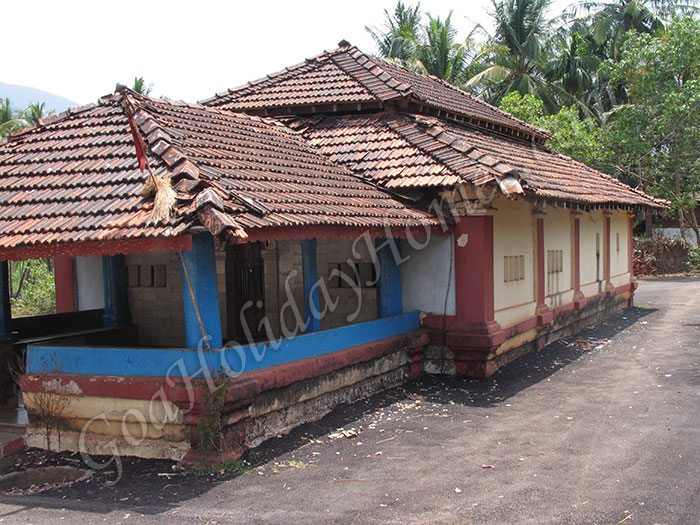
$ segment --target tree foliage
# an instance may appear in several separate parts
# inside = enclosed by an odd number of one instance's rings
[[[639,184],[656,195],[670,200],[682,226],[687,225],[694,230],[700,243],[700,235],[694,212],[700,196],[700,156],[697,146],[700,142],[700,21],[689,17],[675,20],[661,35],[632,34],[624,44],[618,61],[608,60],[603,67],[612,82],[625,83],[629,103],[615,108],[607,117],[604,129],[605,143],[614,154],[616,161],[614,168],[619,177],[630,182],[636,179]]]
[[[516,92],[512,92],[504,97],[500,104],[500,108],[527,122],[549,131],[554,140],[548,143],[549,148],[555,151],[572,157],[590,166],[597,168],[604,168],[607,155],[602,141],[601,130],[597,123],[591,119],[580,120],[578,109],[574,106],[563,107],[555,115],[547,115],[542,100],[530,94],[522,95]]]
[[[383,29],[366,26],[365,30],[371,35],[377,46],[380,57],[405,61],[416,55],[415,45],[419,40],[420,27],[422,15],[420,9],[420,1],[413,7],[407,7],[403,2],[399,0],[392,14],[385,8],[384,13],[385,17]]]
[[[132,90],[138,93],[146,96],[150,94],[153,88],[153,84],[146,84],[143,76],[139,77],[135,77],[133,83]]]
[[[36,260],[13,261],[9,262],[9,272],[10,298],[13,317],[40,315],[55,312],[55,297],[54,268],[52,259],[38,259]]]

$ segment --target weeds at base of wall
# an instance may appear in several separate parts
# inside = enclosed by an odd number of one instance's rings
[[[230,382],[228,377],[214,380],[215,387],[212,391],[207,381],[202,382],[199,388],[202,397],[203,405],[198,424],[198,437],[197,450],[206,463],[210,454],[223,452],[224,448],[223,410],[226,396]]]
[[[60,452],[61,446],[61,425],[65,418],[65,414],[70,402],[68,396],[58,394],[42,392],[33,394],[32,405],[30,416],[45,433],[46,449],[52,451],[52,437],[55,432],[56,438],[56,450]]]
[[[55,392],[36,392],[32,394],[32,401],[29,416],[32,422],[44,432],[47,450],[52,451],[52,437],[56,435],[56,450],[61,451],[61,426],[66,417],[66,412],[70,404],[70,399],[60,388]],[[14,356],[13,360],[7,365],[14,384],[19,385],[21,377],[26,373],[26,349]]]

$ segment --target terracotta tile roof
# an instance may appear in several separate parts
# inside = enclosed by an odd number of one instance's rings
[[[354,46],[344,46],[314,57],[294,66],[236,88],[230,89],[201,102],[206,105],[235,111],[262,112],[266,110],[322,105],[367,103],[371,102],[382,106],[391,101],[414,102],[428,110],[447,112],[486,126],[499,126],[545,141],[548,137],[547,132],[518,119],[433,76],[422,75],[377,58],[366,55]]]
[[[199,221],[215,232],[245,237],[247,231],[258,228],[313,225],[356,227],[411,226],[438,224],[430,215],[409,208],[385,191],[366,182],[314,151],[299,134],[273,120],[222,111],[204,106],[151,99],[129,93],[136,108],[135,120],[149,149],[149,160],[155,174],[171,178],[178,197],[174,215],[168,224],[151,225],[152,199],[140,195],[146,177],[139,170],[121,94],[103,98],[96,104],[78,108],[47,120],[42,126],[14,134],[0,146],[0,248],[49,243],[63,243],[180,235]]]
[[[614,205],[663,207],[664,203],[567,157],[552,152],[542,146],[431,117],[399,113],[375,114],[285,119],[291,127],[300,130],[310,143],[336,163],[342,164],[373,181],[394,189],[405,188],[452,187],[464,183],[479,185],[493,182],[509,174],[518,176],[527,195],[537,198],[548,199],[588,205]]]

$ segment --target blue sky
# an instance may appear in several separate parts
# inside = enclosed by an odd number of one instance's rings
[[[4,68],[0,81],[39,88],[84,104],[112,92],[117,81],[130,85],[138,74],[154,85],[153,94],[192,102],[283,68],[332,48],[343,38],[369,53],[375,52],[373,43],[363,26],[382,24],[384,8],[393,10],[396,0],[310,1],[169,1],[125,0],[114,2],[73,0],[53,1],[22,0],[7,2],[3,7]],[[423,11],[443,17],[453,8],[453,23],[464,38],[476,22],[489,26],[490,0],[460,1],[422,0]],[[556,0],[551,13],[558,13],[570,1]]]

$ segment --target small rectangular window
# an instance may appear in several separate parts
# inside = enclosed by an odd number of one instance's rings
[[[504,282],[508,283],[509,282],[524,280],[525,276],[525,266],[524,255],[519,255],[517,256],[504,256]]]
[[[620,250],[620,236],[619,232],[617,233],[616,234],[616,251],[619,252]]]
[[[167,287],[167,269],[166,265],[127,265],[127,287]]]
[[[563,250],[547,250],[547,273],[549,274],[563,272]]]
[[[155,265],[153,268],[153,287],[166,287],[167,283],[166,278],[167,270],[165,265]]]

